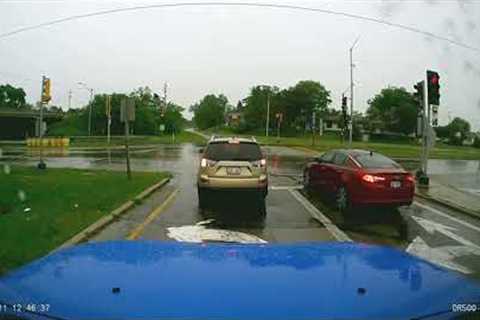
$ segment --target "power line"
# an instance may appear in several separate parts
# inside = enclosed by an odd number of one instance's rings
[[[478,52],[480,52],[480,48],[475,47],[446,37],[442,36],[410,26],[392,22],[385,20],[339,11],[284,4],[264,3],[238,2],[207,2],[185,3],[158,4],[112,9],[77,15],[61,18],[34,25],[20,28],[0,34],[0,39],[4,39],[13,35],[69,21],[91,17],[131,11],[137,11],[158,8],[189,7],[246,7],[267,8],[295,10],[335,15],[371,22],[401,29],[420,34],[461,47]]]

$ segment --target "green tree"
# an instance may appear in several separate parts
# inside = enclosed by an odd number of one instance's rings
[[[417,104],[412,94],[408,92],[403,88],[389,87],[384,89],[372,99],[368,101],[369,105],[367,112],[368,119],[377,123],[381,123],[381,129],[397,133],[408,134],[414,132],[416,126],[417,116]]]
[[[213,94],[209,94],[204,97],[200,102],[195,104],[190,107],[190,111],[194,113],[193,120],[196,126],[200,129],[205,129],[217,126],[223,125],[225,121],[225,112],[229,109],[228,103],[228,99],[222,94],[217,96]]]
[[[4,85],[0,85],[0,108],[8,108],[17,109],[26,108],[26,103],[25,99],[26,95],[23,88],[18,88],[14,87],[9,84]]]
[[[173,103],[168,103],[162,116],[160,116],[159,123],[165,125],[165,133],[179,132],[185,127],[186,121],[181,113],[184,111],[184,108],[180,106]]]
[[[473,147],[478,148],[480,148],[480,138],[478,134],[478,132],[474,139]]]
[[[246,129],[251,130],[263,128],[263,131],[265,131],[267,112],[267,102],[270,98],[270,109],[269,126],[273,128],[274,124],[275,114],[279,108],[279,102],[278,98],[279,88],[266,85],[259,85],[251,88],[249,96],[244,99],[243,111]]]
[[[452,144],[458,145],[462,145],[463,141],[467,138],[467,136],[470,132],[470,126],[469,122],[459,117],[456,117],[447,125],[449,142]]]
[[[278,102],[280,106],[279,111],[284,113],[284,126],[290,127],[296,129],[301,128],[305,129],[308,125],[311,129],[312,123],[312,116],[314,111],[317,115],[325,113],[331,101],[330,97],[330,93],[323,85],[318,82],[308,80],[299,82],[294,86],[281,92],[280,91]]]
[[[184,125],[185,120],[182,115],[183,108],[173,103],[168,103],[167,107],[161,110],[154,101],[152,91],[147,87],[137,89],[128,95],[135,100],[135,120],[131,127],[134,134],[143,135],[151,135],[159,133],[159,125],[164,124],[168,133],[174,130],[178,132],[182,130]],[[86,135],[88,126],[89,106],[86,106],[78,110],[69,110],[66,114],[64,120],[52,126],[49,130],[50,135]],[[97,94],[94,98],[92,106],[92,135],[105,135],[107,130],[107,116],[105,111],[107,94]],[[112,116],[111,131],[111,135],[124,135],[124,125],[120,120],[120,110],[121,100],[128,96],[125,94],[112,93],[111,96],[111,118]]]

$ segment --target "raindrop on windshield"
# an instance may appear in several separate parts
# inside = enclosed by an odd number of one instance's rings
[[[17,193],[17,195],[20,201],[24,202],[26,199],[26,195],[24,191],[23,190],[19,190]]]

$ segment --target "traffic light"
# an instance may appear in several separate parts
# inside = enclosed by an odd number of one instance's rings
[[[424,81],[421,81],[414,85],[415,92],[413,93],[415,99],[418,103],[419,109],[421,109],[423,108],[424,98]]]
[[[41,102],[44,103],[48,103],[51,99],[51,83],[50,79],[44,76],[42,79],[42,85]]]
[[[440,93],[439,91],[440,87],[439,80],[440,78],[438,73],[434,71],[428,70],[427,70],[428,92],[428,104],[431,105],[439,105]]]

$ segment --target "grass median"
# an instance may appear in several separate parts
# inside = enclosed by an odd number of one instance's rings
[[[165,144],[179,144],[184,143],[203,144],[207,141],[202,137],[196,134],[187,131],[183,131],[175,135],[175,139],[173,139],[172,135],[144,136],[139,136],[131,135],[129,138],[129,144],[133,146],[140,145]],[[92,137],[71,137],[71,147],[108,147],[107,138],[104,136],[94,136]],[[125,137],[116,135],[111,137],[110,146],[120,146],[125,144]]]
[[[13,167],[8,170],[0,170],[0,274],[5,272],[46,254],[97,220],[125,202],[132,199],[142,191],[155,183],[168,176],[168,173],[154,173],[134,172],[132,181],[127,180],[125,173],[112,171],[65,169],[49,169],[45,171],[40,171],[34,168],[18,167]]]
[[[263,145],[299,147],[307,148],[319,152],[323,152],[332,149],[347,147],[347,143],[343,143],[338,136],[329,133],[322,136],[316,136],[315,141],[315,146],[312,146],[312,140],[311,135],[299,137],[280,137],[278,140],[276,136],[265,137],[264,135],[255,135],[256,139]],[[374,141],[366,142],[354,141],[351,146],[354,148],[370,150],[378,152],[393,158],[419,158],[420,154],[421,146],[411,142],[391,141],[387,142],[383,141]],[[429,159],[436,159],[476,160],[480,159],[480,149],[466,146],[454,146],[441,143],[437,143],[434,148],[430,152]],[[223,128],[219,130],[206,130],[205,133],[232,136],[232,135],[250,137],[253,135],[249,134],[235,134]]]

